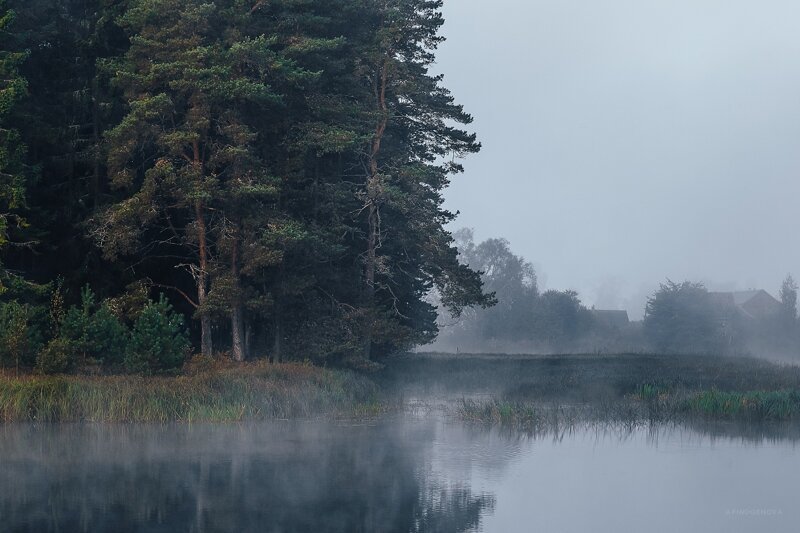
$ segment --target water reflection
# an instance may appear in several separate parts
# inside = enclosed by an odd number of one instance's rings
[[[754,429],[725,425],[693,427],[659,425],[630,427],[596,424],[537,434],[521,434],[469,426],[437,417],[408,417],[365,426],[316,423],[276,423],[235,426],[0,426],[0,528],[4,531],[167,531],[352,532],[413,532],[644,531],[795,531],[800,518],[793,499],[800,491],[800,453],[796,450],[797,432],[786,425]]]
[[[434,423],[384,423],[376,427],[346,427],[323,424],[267,424],[251,426],[161,427],[123,426],[5,426],[0,432],[0,486],[0,521],[10,531],[221,531],[312,532],[448,532],[477,530],[482,516],[495,505],[491,495],[475,494],[464,480],[439,478],[432,462],[436,428]]]

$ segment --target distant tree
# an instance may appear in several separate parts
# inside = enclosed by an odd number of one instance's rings
[[[563,291],[550,290],[545,292],[537,299],[533,315],[530,321],[532,330],[536,339],[545,342],[551,346],[558,346],[569,341],[575,341],[590,330],[592,320],[590,312],[582,305],[577,292],[571,290]]]
[[[708,292],[702,283],[694,283],[687,281],[679,284],[668,280],[647,302],[644,321],[644,330],[647,338],[656,350],[666,353],[709,352],[719,349],[718,326],[715,316],[715,310]]]
[[[476,310],[473,314],[475,320],[466,322],[465,328],[473,330],[486,338],[499,338],[510,340],[525,338],[529,331],[529,320],[538,291],[537,279],[534,267],[522,257],[513,253],[507,240],[503,239],[489,239],[478,244],[474,243],[474,232],[470,229],[462,229],[455,233],[455,237],[461,260],[471,268],[481,273],[481,277],[486,291],[494,295],[498,304],[487,310]]]
[[[791,274],[788,274],[782,283],[780,290],[780,299],[782,306],[782,313],[785,324],[792,325],[797,321],[797,296],[798,286]]]

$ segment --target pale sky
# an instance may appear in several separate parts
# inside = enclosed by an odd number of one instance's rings
[[[605,0],[446,0],[444,33],[448,39],[439,52],[438,68],[446,75],[445,84],[476,118],[474,126],[484,146],[483,152],[466,160],[466,174],[456,177],[447,195],[447,206],[462,213],[455,227],[475,227],[477,239],[505,236],[516,252],[535,263],[547,288],[577,289],[588,306],[627,308],[632,317],[641,317],[645,297],[664,279],[704,281],[713,289],[763,288],[775,295],[782,279],[791,271],[800,277],[800,217],[797,209],[800,177],[800,2],[784,0]]]

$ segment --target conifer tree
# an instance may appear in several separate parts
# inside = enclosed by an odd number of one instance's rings
[[[364,346],[365,358],[371,358],[375,329],[387,329],[397,336],[401,331],[380,324],[388,317],[409,331],[409,345],[435,337],[434,313],[423,301],[424,295],[435,286],[439,287],[445,305],[457,314],[461,307],[474,304],[487,305],[492,301],[481,293],[481,284],[476,274],[459,264],[451,235],[443,228],[454,216],[442,208],[442,192],[448,184],[448,176],[463,171],[454,158],[480,151],[475,135],[460,129],[452,124],[469,125],[472,119],[441,84],[443,76],[430,74],[437,46],[444,40],[438,33],[443,23],[441,0],[383,0],[365,2],[371,9],[371,21],[364,26],[370,37],[363,42],[357,69],[372,110],[373,132],[364,151],[365,185],[359,193],[366,219],[365,282],[365,303],[371,324],[367,330]],[[451,162],[442,162],[447,155],[453,158]]]
[[[0,1],[0,251],[8,242],[8,232],[9,224],[19,226],[24,224],[20,212],[25,203],[26,183],[26,171],[24,163],[25,147],[16,128],[11,123],[12,112],[27,92],[27,84],[19,72],[19,65],[26,55],[14,50],[9,35],[15,14],[12,10],[8,9],[4,1]],[[2,282],[3,276],[0,276],[0,293],[4,290]]]
[[[211,309],[207,305],[216,250],[213,229],[222,202],[235,189],[259,190],[267,178],[250,153],[254,135],[241,117],[244,104],[269,105],[280,100],[266,81],[276,61],[266,37],[244,38],[236,25],[241,2],[215,3],[192,0],[134,0],[121,22],[131,35],[131,47],[123,60],[113,65],[115,85],[122,91],[130,110],[119,125],[108,133],[109,163],[114,185],[126,191],[126,197],[105,212],[94,230],[109,258],[125,255],[174,255],[194,281],[193,297],[180,290],[195,309],[201,324],[201,350],[204,355],[213,353]],[[146,236],[140,228],[150,228]]]

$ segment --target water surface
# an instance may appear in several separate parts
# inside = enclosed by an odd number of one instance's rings
[[[366,532],[697,531],[796,531],[800,518],[796,501],[800,491],[800,456],[795,437],[760,431],[744,433],[735,428],[585,428],[564,433],[533,436],[470,427],[438,416],[396,418],[373,424],[289,422],[212,426],[7,425],[0,429],[0,529],[11,531],[163,531]]]

